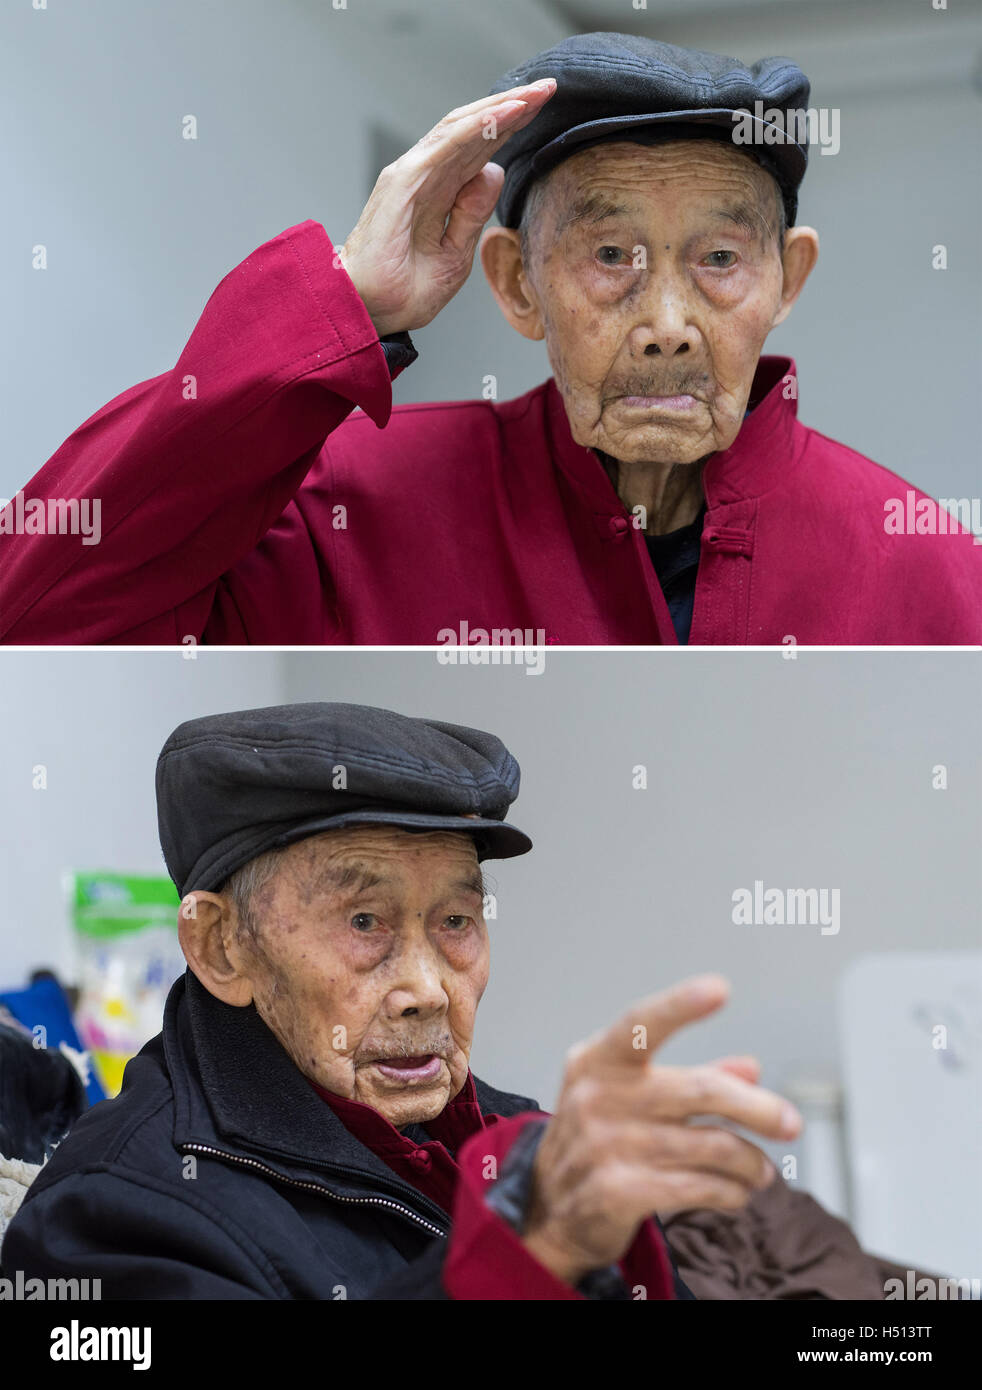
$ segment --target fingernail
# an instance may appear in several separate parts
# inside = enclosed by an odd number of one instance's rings
[[[552,78],[547,78],[536,82],[533,89],[542,90],[550,88],[556,85],[556,80]]]

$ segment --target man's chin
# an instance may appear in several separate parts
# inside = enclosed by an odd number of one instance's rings
[[[589,442],[591,446],[624,463],[654,462],[671,465],[683,465],[695,463],[721,447],[706,411],[704,407],[686,418],[666,418],[659,411],[637,412],[643,418],[633,421],[611,408],[604,411],[597,437]]]
[[[357,1099],[370,1105],[397,1127],[414,1123],[422,1123],[440,1114],[447,1104],[453,1089],[453,1082],[449,1066],[443,1058],[434,1076],[421,1075],[415,1068],[404,1079],[400,1077],[397,1069],[386,1066],[384,1070],[375,1064],[368,1064],[360,1073]]]
[[[424,1091],[418,1091],[402,1096],[375,1097],[368,1103],[396,1128],[402,1128],[411,1124],[423,1124],[436,1118],[445,1109],[450,1097],[450,1086],[433,1086]]]
[[[676,433],[651,429],[640,432],[606,438],[592,446],[622,463],[635,464],[654,463],[673,466],[684,466],[698,463],[719,447],[713,440],[703,435],[696,441],[691,436],[682,440]]]

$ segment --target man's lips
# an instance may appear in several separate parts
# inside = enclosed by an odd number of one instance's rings
[[[647,395],[641,396],[624,396],[616,398],[623,406],[651,411],[658,410],[682,411],[692,409],[697,403],[697,398],[689,394],[680,394],[668,396]]]
[[[438,1054],[422,1054],[412,1057],[395,1057],[375,1059],[371,1064],[384,1076],[388,1079],[404,1083],[433,1079],[438,1075],[443,1064],[443,1060]]]

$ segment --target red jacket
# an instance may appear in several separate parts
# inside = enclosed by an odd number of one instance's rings
[[[220,282],[174,369],[121,394],[79,428],[23,490],[27,498],[89,498],[101,503],[101,539],[89,545],[79,535],[11,534],[10,514],[0,514],[0,640],[16,643],[132,643],[419,644],[449,643],[448,632],[528,632],[530,641],[569,644],[675,644],[675,632],[643,540],[593,452],[575,443],[552,379],[515,400],[393,406],[387,361],[367,312],[320,225],[308,220],[263,245]],[[697,644],[974,644],[982,641],[982,550],[968,534],[891,534],[887,525],[896,498],[922,529],[948,522],[933,502],[885,469],[797,422],[794,363],[766,356],[759,363],[750,412],[733,446],[711,457],[703,473],[707,503],[690,641]]]

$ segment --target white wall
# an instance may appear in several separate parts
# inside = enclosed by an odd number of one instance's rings
[[[562,34],[532,0],[499,0],[494,16],[471,0],[463,22],[453,5],[420,17],[390,0],[352,0],[345,11],[320,0],[88,0],[84,5],[51,0],[42,12],[21,0],[0,6],[0,178],[6,194],[0,228],[0,294],[6,328],[0,348],[0,496],[10,497],[83,420],[123,389],[171,367],[212,290],[229,270],[265,239],[308,217],[321,221],[339,244],[355,224],[379,171],[371,167],[372,123],[381,124],[409,146],[455,105],[483,95],[497,73]],[[48,270],[31,269],[32,247],[47,246]],[[182,118],[197,117],[198,140],[182,139]]]
[[[21,653],[0,649],[0,968],[0,989],[23,987],[32,968],[53,968],[70,981],[74,963],[61,888],[61,872],[72,869],[109,869],[122,872],[166,873],[157,835],[154,789],[155,760],[167,736],[182,720],[226,709],[281,703],[284,698],[281,656],[199,651],[197,659],[184,660],[184,653],[58,652]],[[44,766],[47,787],[35,790],[34,767]]]

